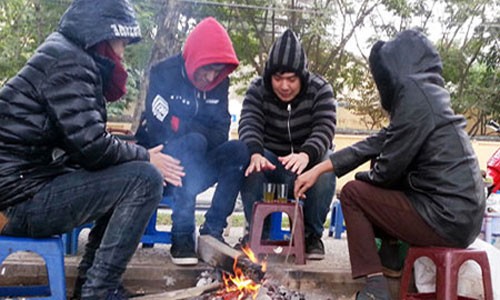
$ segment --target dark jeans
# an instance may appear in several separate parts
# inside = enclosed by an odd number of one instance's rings
[[[115,289],[121,282],[121,277],[137,247],[144,232],[147,223],[162,197],[162,176],[151,163],[136,161],[122,164],[98,171],[79,170],[59,176],[44,186],[33,198],[8,209],[6,213],[9,221],[2,233],[6,235],[38,237],[44,237],[67,232],[80,225],[95,221],[95,225],[90,232],[86,250],[79,267],[79,276],[86,278],[82,293],[82,299],[103,299],[109,289]]]
[[[186,174],[182,180],[182,187],[169,188],[168,193],[172,194],[175,208],[172,215],[172,231],[174,243],[180,238],[191,238],[195,230],[195,216],[196,196],[213,185],[217,183],[210,207],[205,215],[204,233],[217,237],[222,237],[222,233],[227,224],[227,217],[233,212],[237,196],[244,178],[244,172],[249,160],[249,154],[246,146],[242,141],[234,140],[226,142],[212,150],[208,151],[206,138],[202,135],[197,133],[191,133],[169,142],[164,146],[164,152],[180,160]]]
[[[306,192],[307,199],[305,199],[303,208],[304,214],[305,236],[313,235],[321,239],[323,233],[324,225],[335,192],[336,178],[332,172],[321,175],[315,185]],[[278,157],[272,152],[265,150],[264,155],[268,160],[276,166],[276,169],[271,171],[257,172],[250,174],[246,179],[241,191],[242,200],[243,202],[246,220],[250,224],[252,213],[254,203],[263,199],[263,182],[285,183],[288,184],[288,192],[289,198],[293,198],[294,182],[296,178],[296,174],[285,169],[282,164],[278,161]],[[327,159],[331,151],[329,151],[324,155],[323,160]]]
[[[400,191],[384,189],[358,180],[348,182],[343,188],[340,197],[341,205],[346,225],[349,252],[353,279],[375,273],[382,272],[382,268],[375,241],[375,236],[384,240],[399,239],[411,245],[422,246],[434,246],[453,247],[454,245],[438,235],[434,229],[430,227],[413,207],[405,194]]]

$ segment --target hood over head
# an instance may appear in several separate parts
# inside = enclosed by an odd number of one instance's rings
[[[234,71],[239,64],[239,62],[228,34],[224,27],[213,17],[208,17],[201,21],[191,32],[188,36],[184,44],[183,55],[187,76],[192,83],[195,82],[194,75],[196,70],[201,67],[212,64],[225,64],[226,68],[222,70],[214,81],[203,89],[208,92],[222,82],[230,73]]]
[[[121,38],[128,39],[129,44],[138,42],[141,38],[140,28],[135,16],[135,13],[132,6],[128,0],[74,0],[62,17],[59,23],[58,31],[87,50],[102,41]]]
[[[272,75],[278,72],[294,72],[301,80],[301,89],[303,91],[309,78],[309,72],[307,68],[307,56],[300,42],[295,34],[292,30],[287,29],[273,44],[270,50],[263,74],[263,78],[266,89],[272,92],[272,88],[271,79]]]
[[[390,112],[396,87],[403,77],[419,74],[426,75],[440,85],[443,85],[443,80],[441,76],[442,68],[442,62],[437,50],[429,40],[420,32],[416,30],[406,30],[401,32],[392,40],[385,42],[379,41],[372,47],[369,59],[370,69],[380,94],[382,107],[386,110]]]

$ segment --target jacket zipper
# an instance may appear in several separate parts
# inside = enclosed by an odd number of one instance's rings
[[[294,151],[293,142],[292,140],[290,124],[291,116],[291,104],[288,104],[287,108],[288,114],[287,126],[288,132],[291,148],[291,152],[293,155]]]

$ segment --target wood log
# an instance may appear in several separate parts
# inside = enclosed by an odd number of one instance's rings
[[[261,282],[265,274],[265,273],[262,269],[262,265],[253,262],[243,253],[223,243],[211,236],[207,235],[203,235],[198,237],[198,256],[205,262],[213,267],[220,269],[230,274],[234,275],[234,262],[237,260],[236,266],[241,269],[244,275],[257,283]]]
[[[212,283],[205,286],[194,287],[190,288],[172,291],[162,293],[154,294],[138,297],[134,297],[134,299],[143,300],[176,300],[189,299],[203,295],[205,293],[211,292],[219,289],[223,287],[223,283],[215,282],[217,283]]]

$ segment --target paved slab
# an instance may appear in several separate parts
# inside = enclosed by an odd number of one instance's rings
[[[324,240],[327,255],[324,261],[307,261],[306,265],[296,265],[292,262],[284,262],[279,256],[268,260],[267,277],[291,289],[303,292],[307,299],[319,300],[324,299],[341,299],[351,295],[362,286],[363,281],[351,279],[350,266],[345,233],[341,239],[336,239],[327,236],[326,230]],[[152,248],[138,248],[124,275],[124,284],[131,291],[142,294],[151,294],[191,287],[195,286],[201,273],[212,268],[203,263],[190,267],[182,267],[172,264],[169,253],[170,245],[157,244]],[[46,280],[42,260],[32,254],[23,253],[11,255],[4,265],[0,273],[0,284],[22,281],[33,282]],[[77,273],[77,266],[83,252],[88,230],[83,230],[80,236],[78,255],[65,257],[68,293],[70,293]],[[230,235],[225,238],[230,245],[234,245],[243,234],[243,228],[239,227],[230,229]],[[398,281],[392,281],[391,286],[395,296],[398,291]]]

